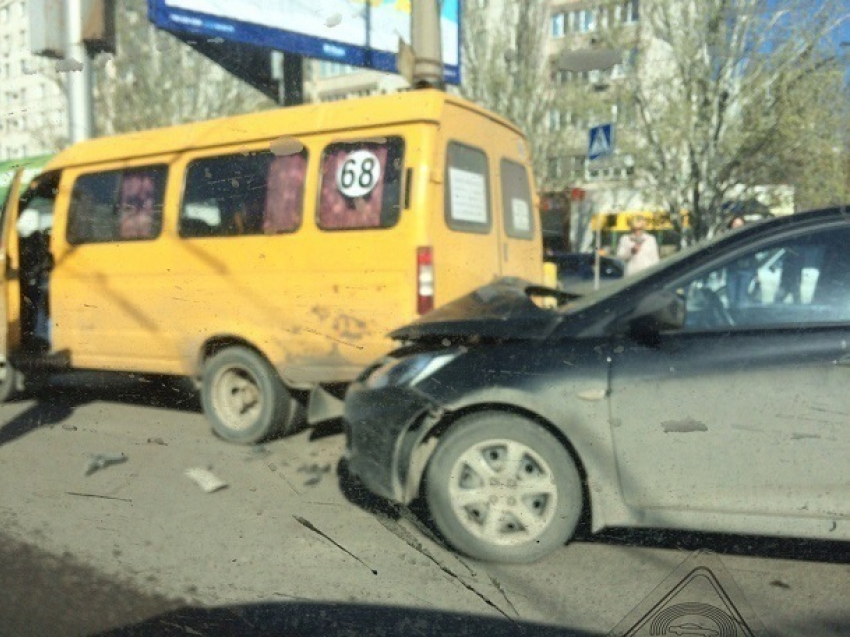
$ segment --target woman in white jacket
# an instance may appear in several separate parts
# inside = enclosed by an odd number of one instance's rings
[[[618,242],[617,257],[625,262],[625,275],[629,276],[649,267],[660,260],[657,242],[654,236],[646,232],[646,219],[641,214],[630,217],[629,224],[632,231],[629,235],[622,236]]]

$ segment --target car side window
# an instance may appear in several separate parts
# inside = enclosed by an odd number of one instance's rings
[[[447,154],[445,182],[445,216],[448,227],[454,231],[484,234],[489,234],[492,224],[490,205],[489,172],[488,157],[482,149],[451,141],[447,148]]]
[[[84,174],[78,177],[73,185],[68,215],[67,239],[72,245],[135,240],[152,240],[160,235],[162,224],[162,214],[167,168],[164,164]]]
[[[231,237],[255,235],[270,235],[296,232],[301,225],[303,213],[305,176],[307,171],[308,155],[306,150],[289,155],[277,156],[271,152],[265,150],[194,159],[188,166],[179,223],[179,235],[184,238]]]
[[[531,191],[527,169],[521,164],[503,158],[500,163],[500,171],[503,211],[503,221],[505,232],[509,237],[523,239],[532,239],[534,235],[534,215],[532,215]]]
[[[708,329],[738,326],[742,328],[796,325],[809,325],[850,321],[850,255],[846,248],[850,239],[850,229],[843,228],[782,240],[767,246],[756,248],[688,281],[681,287],[686,295],[686,329]]]

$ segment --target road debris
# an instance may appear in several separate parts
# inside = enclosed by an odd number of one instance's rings
[[[272,453],[266,446],[262,445],[253,445],[249,450],[249,452],[245,459],[246,461],[250,461],[264,458]]]
[[[296,470],[300,473],[306,473],[312,476],[303,484],[306,486],[313,486],[317,484],[321,481],[323,475],[330,473],[331,469],[331,465],[327,464],[321,467],[316,463],[308,465],[303,465]]]
[[[159,437],[155,437],[153,438],[148,438],[147,441],[148,444],[154,444],[162,446],[167,446],[167,442],[166,444],[163,439]]]
[[[201,468],[193,468],[186,470],[185,475],[195,482],[207,493],[212,493],[221,489],[225,488],[229,485],[207,469]]]
[[[122,463],[127,461],[128,457],[124,453],[116,455],[114,454],[97,454],[92,456],[86,468],[85,475],[89,476],[98,471],[109,466]]]

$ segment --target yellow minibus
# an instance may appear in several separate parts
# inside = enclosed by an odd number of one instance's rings
[[[438,90],[419,90],[327,104],[306,105],[80,142],[55,156],[23,196],[14,187],[3,229],[6,269],[4,296],[7,328],[2,379],[4,397],[20,386],[18,374],[46,361],[63,367],[189,376],[198,380],[203,407],[216,433],[225,439],[248,444],[295,429],[303,415],[302,391],[352,380],[362,368],[392,347],[387,332],[500,276],[517,276],[543,284],[542,250],[528,145],[517,127],[474,104]],[[23,250],[34,229],[45,229],[50,241]],[[33,223],[36,214],[50,221]]]

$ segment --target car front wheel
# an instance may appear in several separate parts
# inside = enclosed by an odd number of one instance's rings
[[[574,461],[560,442],[540,425],[513,414],[489,412],[462,417],[443,435],[429,462],[426,474],[425,497],[432,518],[443,537],[457,550],[476,559],[501,562],[534,562],[572,538],[584,507],[582,481]]]

